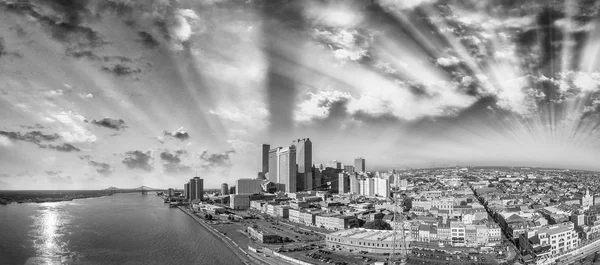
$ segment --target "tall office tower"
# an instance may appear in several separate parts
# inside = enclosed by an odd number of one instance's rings
[[[201,201],[203,198],[204,193],[203,188],[203,179],[196,177],[192,178],[194,179],[190,179],[189,187],[190,193],[190,200],[200,199]]]
[[[230,196],[232,194],[236,194],[236,187],[235,185],[230,187],[229,188],[229,192]]]
[[[350,176],[350,193],[353,194],[360,194],[359,179],[358,174],[354,173],[351,173]]]
[[[354,170],[357,172],[364,172],[366,171],[365,164],[365,159],[360,157],[354,160]]]
[[[312,188],[306,184],[308,184],[307,178],[311,177],[309,173],[312,173],[312,143],[309,138],[294,140],[291,144],[296,146],[296,163],[298,167],[297,182],[297,190],[300,191],[306,190]],[[312,180],[309,181],[312,183]]]
[[[302,190],[313,190],[313,172],[306,172],[304,178],[304,183],[303,185],[304,189]]]
[[[322,184],[322,174],[320,169],[314,168],[313,170],[314,174],[314,178],[313,182],[312,189],[317,189],[321,188]]]
[[[229,188],[227,183],[222,183],[221,188],[221,195],[229,195]]]
[[[297,192],[296,179],[297,168],[296,161],[296,150],[294,145],[284,148],[279,149],[277,153],[277,159],[278,171],[277,175],[279,180],[274,182],[284,184],[286,192]]]
[[[275,183],[279,183],[279,179],[278,175],[279,169],[278,171],[279,166],[278,161],[278,153],[281,148],[282,147],[278,147],[270,150],[269,149],[268,158],[268,180]]]
[[[184,184],[184,195],[185,199],[188,199],[189,200],[190,193],[189,188],[190,187],[189,183],[190,182]]]
[[[344,165],[344,171],[348,173],[354,173],[354,166],[350,165]]]
[[[344,194],[350,192],[350,179],[348,174],[344,173],[339,173],[338,176],[338,193],[340,194]]]
[[[268,144],[262,144],[258,149],[258,162],[257,166],[258,166],[257,170],[259,174],[260,177],[261,173],[263,175],[269,172],[269,157],[270,145]]]

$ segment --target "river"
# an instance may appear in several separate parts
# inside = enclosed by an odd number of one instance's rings
[[[0,207],[0,265],[23,264],[243,264],[226,245],[190,217],[177,208],[170,208],[162,202],[162,198],[152,195],[130,194],[117,194],[110,196],[69,201],[35,204],[12,204]]]

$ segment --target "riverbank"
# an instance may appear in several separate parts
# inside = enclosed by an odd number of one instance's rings
[[[43,203],[50,202],[71,201],[76,199],[93,198],[105,196],[110,196],[112,193],[105,191],[64,191],[51,190],[47,191],[0,191],[0,205],[7,205],[13,203]]]
[[[253,261],[248,257],[248,253],[236,244],[236,243],[226,236],[220,233],[214,228],[212,227],[199,217],[193,213],[190,209],[184,206],[178,206],[178,208],[194,219],[205,228],[214,235],[225,243],[240,260],[245,264],[253,264]]]

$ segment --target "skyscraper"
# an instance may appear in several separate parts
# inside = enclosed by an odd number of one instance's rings
[[[360,157],[354,160],[354,170],[357,172],[365,172],[366,170],[365,163],[365,159]]]
[[[344,173],[339,173],[338,176],[338,193],[340,194],[344,194],[350,192],[350,179],[348,174]]]
[[[203,191],[203,179],[202,179],[198,177],[195,177],[191,179],[190,178],[189,187],[190,194],[189,199],[192,200],[198,199],[202,200],[204,192]]]
[[[287,147],[278,149],[277,155],[278,173],[277,172],[278,181],[273,181],[277,183],[285,184],[285,192],[297,192],[297,179],[296,172],[297,174],[296,157],[296,149],[294,145]],[[268,177],[271,178],[271,176]]]
[[[296,163],[298,167],[297,184],[297,190],[301,191],[311,189],[312,183],[312,143],[309,138],[295,140],[291,143],[296,146]]]
[[[270,149],[268,155],[268,180],[275,183],[279,183],[279,179],[278,175],[279,169],[278,171],[279,166],[278,161],[278,153],[281,148],[282,147],[278,147],[276,148]]]
[[[221,195],[229,195],[229,188],[227,183],[222,183],[221,186]]]
[[[354,173],[351,173],[350,176],[350,193],[353,194],[360,194],[360,190],[358,174]]]
[[[257,166],[258,166],[257,170],[260,175],[261,172],[263,176],[265,174],[270,171],[269,170],[269,157],[270,145],[268,144],[262,144],[258,149],[258,162]]]
[[[188,199],[189,201],[190,195],[190,186],[189,182],[184,184],[184,195],[185,199]]]

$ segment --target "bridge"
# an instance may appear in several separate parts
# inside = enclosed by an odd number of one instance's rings
[[[108,191],[112,194],[119,193],[137,193],[141,192],[143,196],[144,195],[148,194],[148,192],[165,192],[168,190],[164,189],[157,189],[146,186],[139,186],[141,187],[131,188],[127,188],[121,189],[123,188],[110,187],[106,189],[103,190]]]

